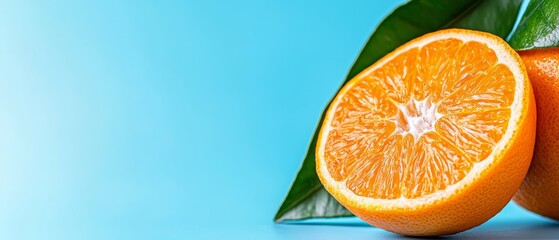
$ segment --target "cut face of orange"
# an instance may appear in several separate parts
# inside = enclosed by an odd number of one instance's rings
[[[367,222],[394,232],[412,235],[435,235],[455,233],[480,224],[495,214],[510,200],[523,178],[529,165],[534,142],[535,106],[531,87],[519,57],[502,39],[486,33],[454,29],[440,31],[417,38],[402,46],[359,74],[342,88],[329,107],[318,140],[316,152],[317,172],[326,189],[344,206]]]

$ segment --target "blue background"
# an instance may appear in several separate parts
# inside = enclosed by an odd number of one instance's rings
[[[402,1],[265,1],[248,0],[232,1],[108,1],[20,1],[0,2],[0,181],[0,239],[353,239],[398,238],[398,236],[367,226],[358,219],[338,220],[320,224],[273,224],[272,219],[297,170],[322,109],[338,88],[353,60],[377,23]],[[477,229],[458,236],[521,236],[527,232],[539,232],[552,236],[557,232],[554,225],[511,204],[494,219]]]

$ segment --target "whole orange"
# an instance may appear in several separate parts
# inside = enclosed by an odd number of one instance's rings
[[[523,207],[538,214],[551,218],[559,220],[559,48],[552,48],[524,51],[518,52],[524,63],[530,80],[532,84],[537,104],[537,128],[536,141],[532,163],[526,177],[513,200]]]

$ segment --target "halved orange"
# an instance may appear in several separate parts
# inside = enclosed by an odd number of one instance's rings
[[[532,89],[523,64],[517,53],[500,38],[491,34],[470,30],[450,29],[427,34],[413,40],[398,48],[353,78],[342,88],[329,107],[321,129],[316,148],[317,173],[328,192],[350,211],[368,223],[395,233],[417,236],[426,236],[452,234],[474,227],[486,221],[500,211],[512,197],[525,176],[531,160],[535,137],[536,109]]]

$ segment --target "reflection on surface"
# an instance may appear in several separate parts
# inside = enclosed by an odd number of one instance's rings
[[[559,223],[555,223],[542,221],[540,222],[515,222],[499,224],[490,224],[461,233],[455,235],[432,238],[415,238],[418,239],[494,239],[559,239]],[[388,239],[415,239],[393,234],[392,235],[387,234],[381,237]]]
[[[459,234],[458,234],[449,238],[456,239],[555,239],[559,238],[559,222],[552,222],[542,221],[540,222],[514,222],[498,224],[491,224],[488,226],[484,226],[477,229]]]
[[[351,237],[356,237],[359,239],[559,239],[559,221],[553,221],[529,212],[512,203],[511,203],[493,218],[480,226],[464,232],[454,235],[440,237],[420,238],[411,238],[395,234],[379,229],[372,227],[355,217],[351,218],[327,219],[316,219],[300,221],[294,221],[286,223],[283,227],[276,228],[276,231],[282,235],[288,232],[292,235],[299,235],[296,233],[301,233],[306,236],[312,236],[311,232],[320,232],[328,237],[341,236],[350,233]]]

